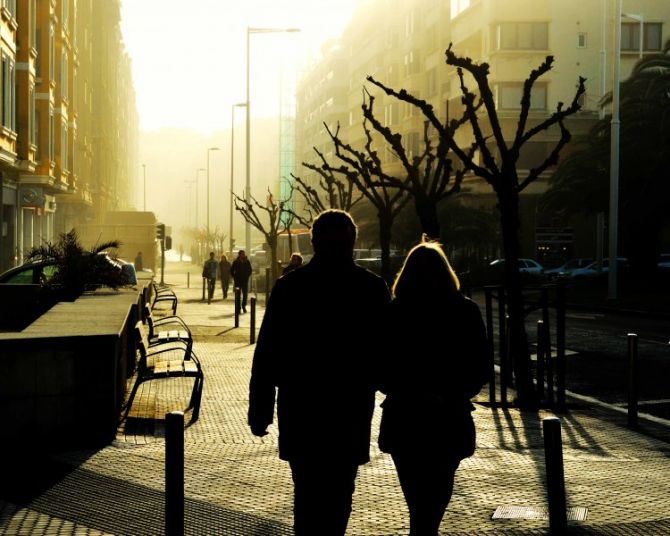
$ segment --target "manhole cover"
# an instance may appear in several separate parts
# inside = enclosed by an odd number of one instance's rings
[[[548,509],[543,507],[509,506],[498,506],[493,514],[492,519],[516,519],[539,520],[548,520],[549,516]],[[588,513],[588,509],[584,507],[572,507],[567,509],[567,521],[585,521]]]

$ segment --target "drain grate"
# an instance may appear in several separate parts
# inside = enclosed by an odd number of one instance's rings
[[[538,520],[548,520],[549,516],[548,509],[543,507],[509,506],[498,506],[493,514],[492,519],[515,519]],[[567,509],[567,521],[585,521],[588,514],[588,509],[584,507],[572,507]]]

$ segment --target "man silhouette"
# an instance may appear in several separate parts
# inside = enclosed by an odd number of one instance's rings
[[[210,252],[208,260],[204,263],[203,268],[202,277],[207,280],[207,286],[208,304],[211,304],[217,279],[218,266],[218,262],[216,261],[214,252]]]
[[[347,527],[358,466],[369,461],[370,426],[374,407],[374,387],[371,379],[373,357],[380,335],[378,322],[390,296],[387,286],[381,278],[353,263],[353,253],[357,228],[348,213],[338,210],[327,210],[316,217],[311,231],[314,256],[310,263],[281,277],[273,288],[260,331],[252,366],[248,423],[254,435],[264,436],[273,420],[276,388],[279,437],[279,456],[290,463],[294,485],[294,526],[296,536],[344,536]],[[286,336],[300,331],[300,345],[286,345]]]
[[[241,289],[241,308],[243,313],[246,313],[246,308],[249,286],[249,280],[252,274],[252,266],[243,249],[238,252],[238,257],[232,262],[230,272],[234,282],[234,286]]]

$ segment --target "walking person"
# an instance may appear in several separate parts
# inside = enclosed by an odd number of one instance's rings
[[[409,510],[411,536],[437,536],[440,523],[452,495],[455,473],[461,460],[472,455],[475,449],[475,430],[471,413],[474,409],[470,399],[476,395],[487,380],[487,346],[485,329],[478,306],[459,292],[460,284],[441,247],[435,242],[422,242],[410,251],[392,289],[394,299],[388,309],[386,328],[389,335],[386,341],[380,386],[385,395],[378,447],[392,456]]]
[[[135,271],[138,272],[143,270],[143,261],[142,252],[140,251],[139,250],[134,260],[134,263]]]
[[[210,304],[213,298],[217,277],[218,267],[218,263],[215,258],[215,253],[210,251],[209,258],[203,265],[202,277],[206,279],[207,284],[207,288],[208,304]]]
[[[242,296],[241,303],[241,308],[243,313],[246,313],[246,309],[248,294],[248,290],[249,280],[252,273],[252,266],[246,255],[244,250],[239,250],[238,256],[232,263],[230,272],[234,282],[234,286],[240,288]]]
[[[373,360],[381,333],[379,321],[390,299],[386,283],[376,275],[354,264],[353,249],[357,230],[351,216],[344,211],[330,209],[318,215],[311,230],[314,258],[304,266],[281,277],[275,285],[267,306],[254,355],[250,385],[248,423],[254,436],[264,436],[272,422],[276,395],[279,433],[279,458],[289,462],[294,484],[294,527],[296,536],[343,536],[348,523],[358,466],[369,462],[369,448],[375,391],[372,375]],[[286,335],[295,332],[298,317],[300,321],[301,345],[286,345]]]
[[[219,274],[221,281],[223,296],[224,301],[227,297],[229,287],[231,272],[231,265],[226,256],[221,254],[219,265]]]

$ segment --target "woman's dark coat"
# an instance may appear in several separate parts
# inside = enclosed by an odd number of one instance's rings
[[[385,452],[412,451],[449,457],[457,461],[473,454],[475,446],[475,432],[471,412],[475,409],[470,401],[481,389],[487,379],[487,343],[485,329],[478,306],[459,293],[436,304],[436,297],[416,300],[395,299],[388,308],[387,323],[386,365],[380,369],[386,371],[381,379],[381,390],[386,393],[378,446]]]
[[[280,458],[289,461],[323,456],[325,464],[331,456],[361,464],[369,460],[370,427],[374,406],[375,386],[372,378],[374,357],[380,342],[379,321],[390,298],[387,287],[381,278],[349,261],[336,266],[315,257],[308,264],[281,277],[275,284],[266,310],[253,360],[248,417],[250,425],[263,428],[273,421],[276,387]]]

